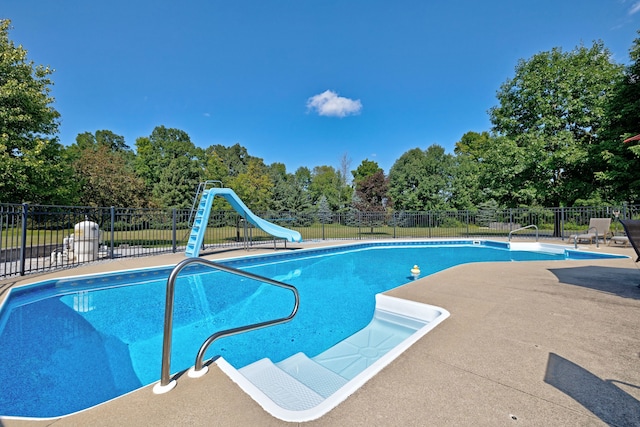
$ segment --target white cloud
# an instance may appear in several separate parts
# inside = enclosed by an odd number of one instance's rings
[[[634,3],[629,11],[629,15],[632,15],[640,11],[640,1]]]
[[[350,115],[356,115],[360,113],[362,109],[362,103],[358,100],[354,100],[347,98],[338,96],[338,94],[328,89],[327,91],[309,98],[307,101],[307,107],[308,111],[314,110],[321,116],[344,117]]]

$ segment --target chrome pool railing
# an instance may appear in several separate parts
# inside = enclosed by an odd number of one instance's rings
[[[532,224],[533,225],[527,225],[529,226],[519,228],[508,233],[508,241],[511,241],[512,234],[518,231],[520,231],[531,228],[535,228],[536,232],[536,243],[539,239],[539,233],[538,228],[536,225]]]
[[[176,381],[171,379],[170,374],[171,351],[172,341],[173,309],[175,294],[175,282],[180,272],[186,267],[192,264],[202,264],[226,272],[287,289],[293,292],[295,299],[294,307],[291,313],[286,317],[220,331],[213,334],[207,338],[201,346],[196,357],[195,367],[188,374],[192,377],[199,377],[205,374],[207,370],[203,365],[203,359],[207,349],[216,339],[283,323],[290,321],[297,313],[299,306],[299,293],[295,287],[278,281],[241,270],[201,258],[189,258],[175,265],[167,281],[162,358],[161,379],[153,388],[154,393],[161,394],[170,391],[175,387]]]

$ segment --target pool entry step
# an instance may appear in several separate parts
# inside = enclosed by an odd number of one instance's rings
[[[268,359],[262,359],[239,370],[245,376],[275,403],[285,409],[296,411],[309,409],[318,405],[328,397],[346,384],[348,380],[325,368],[302,353],[299,353],[276,364]]]
[[[312,358],[307,357],[304,353],[298,353],[275,364],[269,359],[260,359],[238,371],[280,407],[294,411],[303,411],[314,407],[339,390],[355,377],[423,326],[426,322],[377,311],[372,321],[363,329],[320,354]]]
[[[442,308],[426,304],[393,297],[383,294],[376,294],[376,305],[371,322],[364,328],[316,356],[309,357],[303,353],[297,353],[277,363],[267,358],[259,360],[240,369],[236,369],[223,358],[218,358],[214,363],[270,414],[284,421],[301,422],[317,419],[331,410],[347,398],[417,341],[449,316],[449,312]]]

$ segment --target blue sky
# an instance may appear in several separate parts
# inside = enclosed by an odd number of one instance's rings
[[[338,165],[346,152],[354,170],[363,159],[375,160],[387,172],[397,158],[410,149],[439,144],[450,153],[464,132],[491,130],[487,110],[496,104],[495,93],[506,79],[512,77],[517,61],[557,46],[569,51],[581,43],[588,45],[601,39],[619,63],[628,63],[628,51],[640,28],[640,0],[539,0],[535,1],[419,0],[186,0],[113,0],[106,2],[71,0],[0,0],[0,17],[12,19],[11,40],[27,48],[29,60],[53,67],[55,107],[61,114],[61,143],[71,145],[78,133],[107,129],[123,136],[133,149],[136,138],[149,135],[158,124],[186,131],[197,146],[241,144],[268,164],[282,161],[290,173],[301,166]]]

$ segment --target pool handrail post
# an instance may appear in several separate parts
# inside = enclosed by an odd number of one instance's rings
[[[189,261],[190,258],[179,263],[171,272],[167,282],[165,309],[163,339],[161,374],[161,379],[159,383],[155,385],[153,390],[155,394],[159,394],[167,392],[175,387],[175,380],[171,380],[170,375],[170,366],[172,339],[173,309],[175,290],[175,281],[179,272],[183,269],[186,264],[185,261]]]
[[[292,319],[297,313],[299,306],[299,294],[296,288],[291,285],[211,261],[201,258],[188,258],[177,264],[172,270],[167,281],[162,354],[161,379],[153,388],[154,394],[160,394],[170,391],[175,387],[176,381],[171,379],[170,371],[172,336],[173,311],[175,292],[175,282],[180,272],[189,265],[197,263],[212,267],[216,269],[290,290],[294,293],[295,301],[293,311],[286,317],[277,319],[220,331],[213,334],[203,343],[198,352],[194,372],[189,376],[196,377],[203,375],[203,357],[210,344],[220,337],[233,335],[286,322]]]

